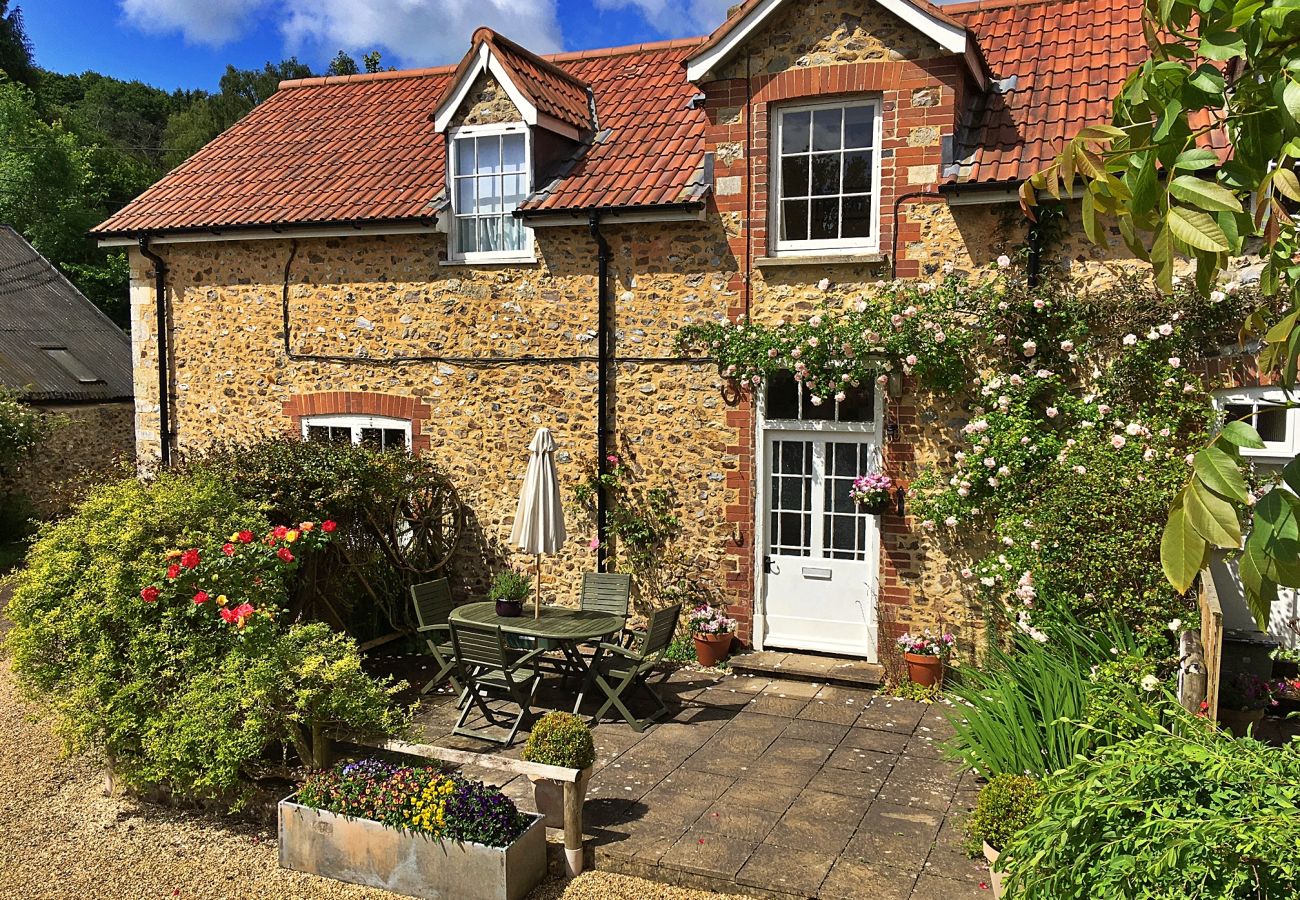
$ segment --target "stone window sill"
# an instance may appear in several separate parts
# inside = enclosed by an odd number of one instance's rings
[[[484,260],[439,259],[437,264],[441,267],[476,267],[485,268],[496,267],[529,266],[537,265],[539,261],[536,257],[503,257],[498,259]]]
[[[754,266],[761,268],[770,268],[790,266],[812,266],[870,264],[879,264],[887,262],[888,256],[878,253],[860,253],[858,254],[845,254],[795,255],[758,257],[754,261]]]

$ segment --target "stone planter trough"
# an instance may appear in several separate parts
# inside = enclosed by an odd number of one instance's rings
[[[994,868],[1000,856],[1000,852],[987,843],[983,841],[983,852],[990,869],[990,881],[992,893],[994,900],[1000,900],[1004,891],[1003,882],[1006,875]]]
[[[522,900],[546,875],[545,824],[541,815],[511,846],[500,848],[435,840],[423,835],[403,832],[370,820],[344,816],[299,805],[293,795],[279,803],[279,863],[281,867],[430,900]]]

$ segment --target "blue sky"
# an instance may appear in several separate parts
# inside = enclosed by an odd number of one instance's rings
[[[731,0],[21,0],[20,5],[41,66],[61,73],[91,70],[126,79],[137,79],[165,88],[214,88],[227,62],[245,69],[294,54],[320,71],[340,48],[359,54],[375,47],[383,52],[386,63],[403,67],[454,63],[464,53],[475,25],[486,24],[535,50],[582,49],[705,33],[720,23]]]

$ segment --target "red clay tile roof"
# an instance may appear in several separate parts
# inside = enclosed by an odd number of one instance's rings
[[[483,26],[475,32],[471,50],[465,60],[471,60],[481,42],[488,43],[509,73],[514,84],[530,99],[540,112],[587,132],[593,129],[589,85],[557,65],[549,62]]]
[[[945,6],[946,12],[965,23],[975,34],[995,80],[1002,82],[976,101],[958,135],[956,158],[960,167],[953,180],[962,183],[1019,182],[1048,164],[1082,126],[1109,121],[1113,99],[1127,76],[1145,59],[1141,0],[982,0]]]
[[[429,117],[450,84],[454,68],[442,68],[286,81],[277,93],[93,231],[98,237],[165,231],[334,224],[374,224],[432,219],[445,183],[445,145]],[[547,56],[545,69],[557,67],[594,90],[600,129],[593,146],[562,181],[542,188],[527,207],[555,211],[570,208],[658,205],[696,199],[708,188],[702,182],[705,118],[703,111],[686,108],[696,89],[686,82],[681,63],[700,38]],[[561,79],[549,77],[549,86],[556,87]]]

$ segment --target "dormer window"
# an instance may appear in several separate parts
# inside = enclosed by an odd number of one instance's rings
[[[777,154],[773,203],[777,252],[795,253],[874,252],[879,249],[879,101],[859,100],[850,102],[780,108],[776,114],[774,141]]]
[[[451,195],[453,221],[452,238],[454,257],[467,262],[527,261],[532,258],[532,232],[512,214],[530,192],[531,184],[527,127],[521,123],[461,127],[452,132],[450,174],[453,187]]]

